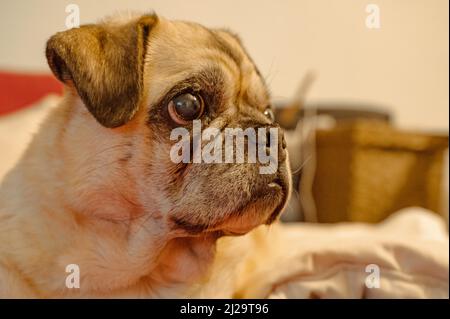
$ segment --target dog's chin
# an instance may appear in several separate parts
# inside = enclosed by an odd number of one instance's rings
[[[268,225],[272,224],[280,215],[288,199],[288,184],[284,181],[276,178],[273,182],[269,183],[265,189],[260,191],[251,202],[243,204],[240,210],[231,214],[222,221],[211,226],[195,235],[203,237],[209,237],[236,236],[241,236],[246,234],[255,228],[263,224]]]

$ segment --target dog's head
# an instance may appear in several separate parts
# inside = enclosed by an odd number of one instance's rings
[[[286,203],[290,188],[290,180],[286,146],[283,135],[274,122],[267,88],[261,75],[235,35],[225,30],[212,30],[193,23],[169,21],[151,14],[122,22],[115,19],[58,33],[48,41],[46,53],[49,64],[56,77],[67,85],[68,97],[72,101],[64,133],[66,168],[68,204],[77,210],[112,219],[125,219],[144,214],[163,222],[170,231],[191,236],[210,232],[216,234],[242,234],[261,224],[270,224],[275,220]],[[203,133],[209,128],[216,128],[221,132],[196,142],[195,125],[200,126]],[[247,130],[227,144],[227,128]],[[214,154],[215,162],[205,161],[205,154]],[[272,159],[263,163],[261,149]],[[257,143],[256,152],[250,155],[253,141]],[[239,151],[239,137],[245,148]],[[260,168],[269,166],[273,169],[264,171]],[[243,154],[243,161],[236,158]],[[182,136],[178,132],[184,132],[188,135]],[[250,134],[252,128],[257,135]]]

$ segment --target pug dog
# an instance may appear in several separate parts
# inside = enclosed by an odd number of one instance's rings
[[[66,86],[61,104],[51,111],[16,166],[6,176],[0,188],[0,297],[58,298],[63,297],[210,297],[202,287],[211,292],[225,285],[222,272],[235,268],[230,261],[244,257],[236,248],[224,253],[228,237],[236,241],[233,245],[245,251],[248,237],[261,225],[269,225],[276,221],[288,198],[291,185],[286,143],[280,130],[277,145],[278,168],[270,174],[261,174],[258,169],[262,163],[174,163],[169,155],[175,142],[170,135],[174,128],[183,127],[191,133],[193,120],[201,121],[202,127],[278,128],[273,119],[269,94],[263,78],[236,35],[227,30],[206,28],[196,23],[167,20],[154,14],[109,17],[97,24],[87,25],[57,33],[47,41],[46,56],[52,72]],[[224,255],[222,266],[216,266]]]

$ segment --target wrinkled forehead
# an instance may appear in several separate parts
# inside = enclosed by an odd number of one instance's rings
[[[196,74],[200,74],[219,70],[224,82],[225,96],[245,99],[248,103],[258,107],[263,107],[267,106],[269,99],[267,88],[258,70],[241,45],[238,39],[229,32],[222,30],[212,30],[194,23],[175,21],[170,21],[162,18],[151,32],[147,52],[147,62],[146,70],[151,101],[154,102],[177,83]]]

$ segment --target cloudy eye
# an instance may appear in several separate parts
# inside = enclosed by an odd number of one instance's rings
[[[184,93],[177,96],[170,101],[168,105],[168,111],[170,116],[172,120],[178,124],[186,124],[190,121],[197,119],[202,115],[204,109],[204,105],[203,101],[200,96],[194,95],[190,93]]]
[[[265,112],[264,110],[264,115],[272,122],[276,121],[275,120],[275,117],[273,111],[272,112],[271,108],[266,108]]]

